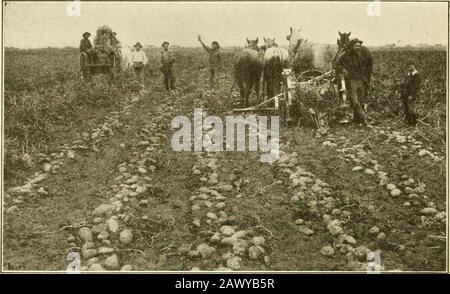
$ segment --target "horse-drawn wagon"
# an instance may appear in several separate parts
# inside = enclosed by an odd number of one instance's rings
[[[80,63],[82,74],[84,78],[89,78],[96,74],[102,73],[107,75],[110,80],[114,78],[120,67],[120,56],[113,51],[108,54],[101,55],[97,55],[92,57],[84,53],[80,53]]]
[[[115,34],[109,26],[102,26],[97,29],[97,34],[94,40],[94,47],[81,52],[80,57],[80,65],[82,74],[84,78],[89,78],[94,75],[99,73],[106,74],[110,80],[115,77],[116,73],[120,71],[121,63],[121,55],[119,41],[116,39]]]

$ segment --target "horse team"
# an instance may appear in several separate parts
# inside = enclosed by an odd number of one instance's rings
[[[278,46],[274,38],[265,38],[262,46],[258,45],[258,38],[251,40],[247,39],[246,47],[240,53],[234,66],[234,78],[240,90],[241,106],[249,107],[249,98],[253,88],[256,94],[257,101],[260,102],[261,76],[263,92],[270,98],[280,93],[283,80],[282,70],[291,67],[296,75],[308,70],[318,69],[327,70],[332,69],[334,73],[344,77],[347,92],[354,115],[355,122],[361,123],[365,122],[364,112],[359,101],[366,101],[370,84],[373,65],[373,60],[370,53],[366,47],[362,46],[362,40],[349,38],[351,33],[340,33],[337,42],[337,51],[328,45],[324,48],[319,45],[309,43],[307,39],[303,38],[301,31],[290,28],[290,33],[286,38],[289,42],[288,50]],[[127,47],[119,47],[122,63],[122,69],[130,69],[133,65],[133,52]],[[84,39],[79,49],[83,53],[82,47]],[[205,46],[199,36],[199,41]]]
[[[359,101],[366,101],[370,84],[373,65],[373,59],[368,49],[364,47],[359,39],[350,39],[350,33],[339,33],[337,52],[333,53],[331,47],[321,48],[316,45],[311,44],[301,36],[300,30],[295,30],[291,28],[288,36],[289,46],[288,50],[280,47],[276,44],[275,39],[264,39],[265,44],[260,47],[258,45],[258,38],[254,40],[247,39],[247,44],[237,60],[234,70],[234,76],[240,91],[242,106],[249,107],[249,95],[254,87],[258,103],[260,99],[260,85],[261,75],[263,79],[263,86],[266,90],[269,98],[279,93],[283,79],[282,72],[284,68],[291,67],[297,75],[306,70],[314,69],[316,67],[330,67],[335,73],[344,77],[350,103],[354,113],[354,121],[358,123],[365,123],[364,112]]]

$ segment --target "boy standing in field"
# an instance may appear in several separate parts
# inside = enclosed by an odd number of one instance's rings
[[[417,122],[416,113],[415,115],[414,107],[415,101],[419,93],[421,80],[420,76],[414,65],[410,64],[408,69],[408,73],[406,77],[405,81],[402,85],[401,97],[405,111],[407,123],[411,125],[415,126]]]
[[[163,80],[165,88],[169,93],[171,90],[175,90],[175,77],[173,73],[173,64],[175,60],[174,58],[171,50],[169,50],[169,42],[165,41],[162,45],[161,56],[161,70],[164,76],[164,80]]]
[[[209,47],[202,42],[201,37],[202,36],[198,35],[198,40],[209,55],[210,77],[210,87],[213,89],[216,81],[216,77],[218,73],[220,66],[221,57],[220,52],[220,46],[218,42],[216,41],[212,41],[211,46],[212,47]]]
[[[135,51],[132,52],[131,61],[134,70],[135,78],[143,87],[144,84],[144,67],[147,62],[147,58],[144,51],[141,51],[142,47],[141,43],[137,42],[135,46]]]

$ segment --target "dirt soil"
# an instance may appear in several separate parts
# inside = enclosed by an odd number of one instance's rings
[[[379,256],[381,269],[388,271],[446,271],[446,180],[445,153],[401,121],[384,119],[366,127],[352,124],[332,126],[327,134],[319,136],[314,128],[292,126],[280,128],[280,159],[272,164],[260,162],[260,152],[174,152],[170,144],[173,133],[171,122],[176,115],[185,115],[192,118],[195,107],[202,107],[204,113],[224,118],[229,110],[238,106],[239,99],[237,90],[227,99],[232,82],[231,73],[223,72],[215,91],[208,90],[208,68],[197,70],[198,64],[187,61],[175,68],[178,91],[171,95],[163,90],[160,73],[153,71],[147,75],[145,91],[119,98],[121,102],[107,109],[93,109],[85,114],[82,122],[58,130],[58,139],[43,157],[42,164],[29,174],[29,180],[5,186],[3,229],[3,270],[32,270],[65,271],[70,263],[67,258],[69,252],[80,252],[82,270],[191,271],[196,270],[293,271],[366,271],[368,267],[377,269],[374,256]]]

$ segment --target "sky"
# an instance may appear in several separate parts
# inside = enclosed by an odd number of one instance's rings
[[[118,39],[126,46],[140,41],[144,46],[153,45],[159,46],[165,40],[180,46],[198,46],[197,35],[201,34],[206,42],[217,40],[223,46],[243,46],[246,38],[275,37],[279,44],[287,43],[286,37],[289,33],[289,27],[301,28],[306,38],[315,43],[335,44],[339,31],[344,32],[352,31],[351,36],[357,37],[369,45],[381,45],[394,43],[400,41],[406,44],[424,43],[433,45],[439,43],[446,45],[448,36],[448,9],[446,3],[389,3],[381,2],[380,16],[368,16],[367,7],[370,2],[276,2],[158,2],[139,3],[135,2],[87,3],[80,1],[80,16],[70,16],[67,12],[69,2],[10,2],[3,7],[4,21],[4,45],[21,48],[32,48],[78,46],[82,35],[86,31],[91,32],[93,41],[97,27],[107,25],[117,32]]]

